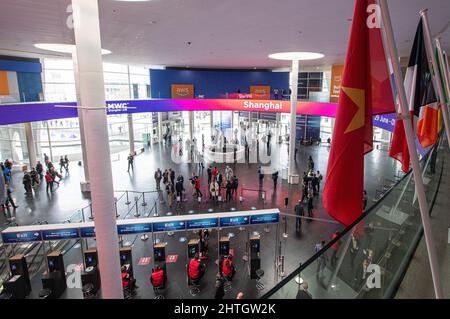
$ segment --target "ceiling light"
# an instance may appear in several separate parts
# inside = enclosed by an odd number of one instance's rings
[[[289,61],[295,60],[302,61],[319,59],[324,57],[324,54],[320,53],[308,52],[283,52],[279,53],[269,54],[269,58],[273,59],[282,60],[291,60]]]
[[[36,46],[34,47],[44,50],[56,52],[63,53],[71,54],[76,51],[76,46],[72,44],[68,44],[48,43],[38,43],[33,45]],[[111,51],[104,49],[102,49],[102,54],[104,55],[111,54]]]

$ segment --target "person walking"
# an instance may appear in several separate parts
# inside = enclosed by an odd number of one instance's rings
[[[304,215],[304,209],[303,204],[301,200],[300,199],[294,209],[296,216],[296,231],[299,232],[301,231],[302,218]]]
[[[184,189],[183,181],[182,179],[178,179],[175,185],[176,195],[177,202],[182,202]]]
[[[45,179],[47,184],[46,187],[46,192],[48,193],[50,189],[51,194],[53,191],[53,178],[49,170],[46,172]]]
[[[160,191],[161,189],[161,187],[162,173],[159,167],[155,172],[154,174],[154,178],[156,183],[156,187],[157,191]]]
[[[166,168],[163,174],[163,183],[165,186],[168,182],[169,178],[169,173],[167,169]]]
[[[317,171],[316,175],[317,181],[317,193],[321,192],[320,191],[320,185],[323,178],[323,177],[320,172],[321,171]]]
[[[233,190],[232,192],[233,187],[232,182],[231,180],[227,180],[226,185],[226,201],[229,202],[232,200],[232,194]]]
[[[203,196],[203,195],[200,189],[201,188],[200,179],[198,176],[195,176],[195,194],[197,198],[202,198]]]
[[[337,260],[337,254],[339,250],[340,246],[340,242],[339,240],[331,246],[332,251],[333,251],[331,259],[331,264],[333,268],[335,267]],[[339,236],[340,234],[340,232],[339,231],[335,231],[332,235],[331,240],[333,240]]]
[[[133,171],[134,173],[134,156],[130,153],[127,159],[128,163],[128,167],[127,172],[131,171],[130,170],[130,167]]]
[[[64,167],[65,169],[65,162],[63,156],[60,156],[60,160],[59,162],[60,168],[60,172],[61,174]]]
[[[64,167],[66,171],[66,173],[69,173],[69,160],[67,155],[65,155],[64,158]]]

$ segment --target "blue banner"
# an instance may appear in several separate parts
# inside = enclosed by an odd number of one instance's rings
[[[3,233],[2,234],[2,239],[4,244],[12,243],[29,242],[33,242],[42,241],[42,237],[40,232],[38,231],[25,231],[25,232]]]
[[[152,231],[151,227],[151,223],[141,223],[139,224],[119,225],[117,227],[118,235],[119,235],[140,234],[150,232]]]
[[[174,221],[172,222],[167,222],[153,223],[153,232],[159,232],[174,231],[185,230],[186,223],[183,221]]]
[[[279,219],[279,214],[277,213],[273,213],[271,214],[267,214],[252,216],[250,216],[250,224],[263,224],[278,223]]]
[[[70,228],[72,229],[67,229],[47,230],[43,230],[42,233],[42,239],[45,240],[55,240],[72,239],[76,239],[80,237],[79,234],[79,230],[76,228]]]
[[[187,221],[187,229],[198,229],[213,228],[218,227],[218,218],[208,218],[210,219],[205,219],[191,220]]]
[[[249,217],[247,216],[239,216],[237,217],[228,217],[220,218],[220,227],[227,227],[244,226],[249,224]]]
[[[95,232],[95,228],[93,227],[82,227],[84,228],[80,228],[80,237],[83,238],[94,238],[96,236]]]

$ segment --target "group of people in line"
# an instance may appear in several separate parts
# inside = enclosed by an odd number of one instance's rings
[[[221,200],[223,194],[222,191],[225,190],[225,194],[224,201],[228,202],[236,198],[239,185],[238,177],[234,174],[233,169],[229,166],[226,167],[223,173],[215,166],[210,165],[207,169],[207,173],[208,179],[207,183],[209,198],[214,204]],[[157,191],[162,191],[162,186],[167,194],[167,200],[169,207],[172,207],[175,200],[179,203],[186,201],[185,197],[186,189],[184,185],[185,181],[184,176],[180,173],[177,177],[175,172],[172,168],[166,169],[163,171],[159,168],[154,172],[154,177]],[[189,180],[191,186],[192,196],[201,202],[204,196],[202,189],[202,181],[198,174],[193,172]]]

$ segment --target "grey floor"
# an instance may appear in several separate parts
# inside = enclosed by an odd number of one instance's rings
[[[277,275],[274,266],[275,244],[275,226],[270,226],[270,232],[266,233],[261,226],[253,226],[245,230],[233,229],[221,230],[221,236],[231,232],[236,234],[230,243],[235,252],[235,261],[238,271],[233,283],[231,291],[227,292],[226,298],[234,298],[239,291],[244,291],[247,298],[257,298],[282,279]],[[42,184],[32,197],[25,197],[21,183],[21,173],[16,172],[13,178],[14,196],[20,206],[14,214],[15,220],[19,225],[26,225],[45,220],[51,223],[62,222],[78,209],[89,204],[89,199],[80,192],[79,185],[83,175],[82,168],[71,162],[70,175],[64,176],[60,187],[51,195],[47,195]],[[171,167],[175,169],[177,175],[182,173],[186,181],[193,170],[197,171],[197,164],[172,164],[169,146],[154,144],[136,158],[134,172],[126,173],[126,153],[112,156],[114,185],[116,190],[127,190],[148,191],[156,189],[153,174],[157,167],[163,169]],[[218,205],[205,201],[200,204],[192,200],[190,194],[190,185],[185,181],[188,201],[177,207],[169,208],[165,202],[156,201],[162,216],[169,211],[178,214],[185,214],[189,211],[196,213],[204,213],[211,209],[217,212],[228,211],[232,208],[239,210],[247,210],[253,207],[258,209],[278,207],[284,213],[284,198],[289,197],[288,213],[292,213],[292,207],[300,197],[299,186],[290,186],[280,177],[278,187],[274,189],[270,175],[266,175],[262,189],[267,192],[265,204],[259,200],[257,193],[246,191],[242,195],[246,198],[242,204],[238,200]],[[320,196],[315,201],[314,217],[325,219],[329,222],[314,221],[304,222],[300,233],[296,232],[294,218],[288,217],[286,225],[288,238],[282,240],[282,253],[285,257],[285,270],[288,274],[314,254],[314,245],[322,239],[329,241],[333,232],[342,227],[331,221],[324,210]],[[191,298],[185,280],[186,244],[179,241],[180,237],[196,238],[196,234],[177,233],[171,237],[166,234],[157,235],[159,239],[168,243],[167,255],[178,255],[178,261],[167,266],[168,284],[165,294],[169,298]],[[387,156],[386,151],[376,149],[366,157],[365,187],[371,199],[376,196],[376,190],[386,183],[386,179],[395,179],[399,168],[398,164]],[[141,257],[152,257],[151,240],[143,241],[138,237],[131,236],[124,239],[124,245],[133,245],[134,270],[139,286],[137,298],[153,298],[154,294],[148,279],[153,265],[138,266],[138,262]],[[259,291],[255,288],[255,282],[248,279],[248,263],[242,260],[248,234],[257,230],[262,236],[261,254],[262,260],[262,268],[266,271],[263,280],[266,289]],[[211,235],[209,257],[207,261],[207,275],[202,281],[201,293],[195,298],[212,298],[214,290],[214,278],[217,271],[217,232],[213,231]],[[325,145],[319,146],[300,147],[295,165],[300,172],[305,171],[308,156],[312,155],[317,167],[325,177],[329,148]],[[240,188],[258,189],[257,171],[259,164],[230,164],[240,181]],[[287,162],[287,145],[272,144],[272,166],[279,170]],[[67,249],[64,256],[66,265],[81,263],[81,251],[78,244],[72,249]],[[81,298],[81,292],[77,289],[68,289],[65,298]],[[34,291],[31,297],[36,297],[40,287],[40,274],[33,278]],[[200,175],[202,179],[202,192],[206,193],[206,168]],[[157,198],[149,198],[147,202],[153,202]],[[285,224],[283,220],[280,226],[282,231]],[[218,165],[223,172],[224,165]],[[266,145],[260,145],[264,150]]]

